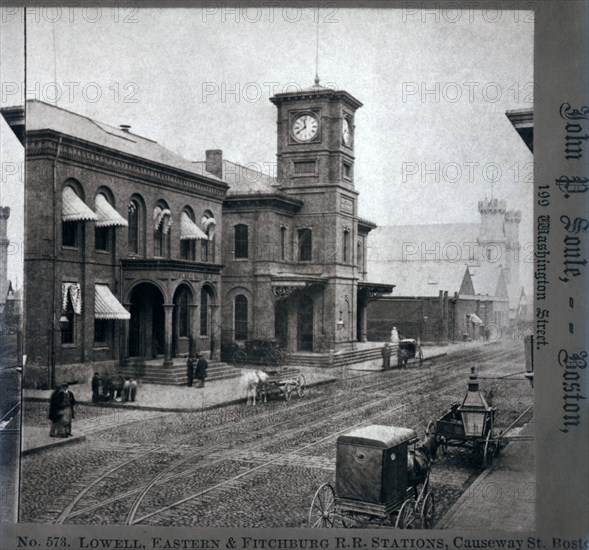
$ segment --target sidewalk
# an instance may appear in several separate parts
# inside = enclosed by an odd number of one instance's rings
[[[235,378],[211,381],[206,383],[204,388],[140,383],[137,392],[136,402],[121,403],[111,402],[95,405],[111,408],[135,409],[171,412],[189,412],[220,407],[221,406],[245,402],[247,393],[247,385],[243,378]],[[335,382],[338,378],[339,371],[316,368],[304,368],[300,370],[305,378],[307,388],[323,384]],[[70,386],[78,403],[85,404],[92,404],[92,395],[90,383]],[[24,401],[49,401],[52,390],[42,390],[24,389]]]
[[[534,461],[534,439],[513,440],[503,448],[492,467],[482,473],[440,521],[436,524],[435,529],[472,530],[480,530],[484,519],[484,528],[490,530],[535,532],[535,510],[536,492]],[[522,428],[518,435],[525,436],[534,436],[533,419]]]

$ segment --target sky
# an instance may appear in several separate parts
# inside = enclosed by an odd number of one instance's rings
[[[532,156],[505,115],[507,110],[533,107],[533,17],[529,12],[482,10],[424,10],[328,7],[318,10],[299,3],[288,9],[262,2],[256,7],[237,3],[237,11],[222,7],[236,4],[210,2],[202,7],[134,10],[122,7],[110,9],[34,8],[27,12],[27,98],[35,97],[113,125],[130,124],[133,132],[152,139],[191,160],[203,160],[206,149],[222,149],[226,159],[272,173],[276,151],[276,108],[268,99],[274,93],[308,87],[314,83],[318,35],[319,76],[323,85],[346,90],[363,103],[355,119],[355,186],[360,193],[358,214],[381,225],[478,222],[477,201],[490,195],[507,200],[508,208],[524,211],[520,231],[521,242],[532,241]],[[17,93],[4,83],[18,81],[19,67],[5,62],[7,52],[18,52],[22,16],[2,17],[2,106],[22,103],[22,85]],[[3,179],[0,202],[19,204],[16,180]],[[7,137],[2,120],[2,151],[18,156],[18,147]]]

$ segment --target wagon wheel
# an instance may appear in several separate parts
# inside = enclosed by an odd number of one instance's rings
[[[313,498],[309,513],[308,522],[310,527],[317,528],[333,527],[335,520],[335,491],[330,483],[324,483],[317,490]]]
[[[290,401],[292,392],[292,387],[291,383],[287,382],[284,386],[283,391],[284,397],[286,402]]]
[[[401,529],[413,529],[415,521],[415,505],[413,499],[409,498],[404,501],[404,502],[401,508],[398,513],[395,525],[396,528]]]
[[[496,445],[495,441],[491,439],[492,432],[489,431],[486,438],[484,446],[483,461],[483,467],[485,468],[489,467],[492,463],[496,452]]]
[[[299,397],[303,397],[305,394],[306,387],[306,383],[304,375],[301,373],[299,373],[296,379],[296,390]]]
[[[421,367],[423,364],[423,352],[420,346],[418,349],[417,355],[418,365]]]
[[[435,434],[435,423],[432,421],[430,421],[427,426],[425,431],[425,435],[428,436],[431,434]]]
[[[428,529],[433,527],[434,520],[435,514],[435,499],[433,493],[428,492],[425,497],[420,511],[420,515],[422,528]]]
[[[284,360],[284,356],[281,350],[277,349],[271,349],[268,354],[270,359],[270,362],[275,365],[279,365],[283,364]]]
[[[232,359],[233,358],[233,363],[240,365],[245,364],[247,360],[247,354],[242,350],[238,350],[233,353]]]

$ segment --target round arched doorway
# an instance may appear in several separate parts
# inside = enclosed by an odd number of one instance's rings
[[[129,356],[134,357],[154,358],[164,354],[165,331],[164,300],[162,293],[156,285],[145,282],[137,285],[132,291],[130,297],[130,311],[131,317],[129,327]]]

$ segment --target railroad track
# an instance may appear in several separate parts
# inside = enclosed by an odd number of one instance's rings
[[[358,396],[350,398],[349,389],[321,398],[263,414],[256,418],[249,417],[226,425],[211,428],[194,436],[183,438],[171,447],[177,449],[207,435],[213,437],[222,432],[227,437],[228,432],[247,424],[251,435],[272,434],[292,422],[299,424],[303,418],[321,415],[320,419],[312,421],[303,428],[292,428],[281,435],[284,440],[321,425],[327,416],[330,422],[334,422],[334,415],[327,415],[327,411],[341,407],[342,403],[338,398],[343,397],[347,410],[336,416],[345,419],[346,415],[367,412],[370,420],[363,420],[360,424],[403,408],[407,404],[379,413],[370,412],[371,408],[382,406],[386,401],[400,398],[406,390],[431,378],[432,370],[422,368],[394,372],[397,376],[393,379],[387,376],[386,380],[353,388]],[[147,483],[113,497],[75,510],[92,489],[111,476],[156,452],[170,451],[170,445],[157,446],[108,470],[80,491],[59,514],[56,523],[63,523],[76,516],[80,516],[118,501],[134,498],[126,518],[128,524],[138,523],[183,503],[206,496],[215,491],[220,492],[240,486],[240,481],[255,472],[272,466],[288,456],[328,441],[337,435],[338,431],[305,446],[279,455],[274,459],[245,470],[214,486],[137,519],[137,513],[146,495],[159,484],[182,479],[204,465],[200,461],[197,466],[178,472],[173,471],[186,464],[204,459],[207,466],[215,462],[206,459],[222,450],[226,451],[224,460],[228,460],[226,443],[221,450],[219,445],[211,444],[199,448],[198,452],[182,458],[162,470]],[[436,364],[436,378],[445,377],[446,384],[454,378],[460,379],[458,383],[446,388],[451,388],[464,383],[464,372],[452,375],[453,366],[464,361],[465,357],[461,354]],[[355,402],[365,400],[365,391],[377,389],[392,391],[387,396],[364,405],[350,412]],[[266,425],[257,430],[251,427],[252,420],[263,423],[276,418],[280,421]],[[495,359],[499,360],[515,353],[512,349],[495,353]],[[468,361],[476,361],[478,357],[489,354],[483,352],[465,354]],[[267,444],[254,439],[250,444],[252,448]],[[342,431],[348,430],[351,426],[347,425]],[[279,420],[284,414],[288,418]]]

